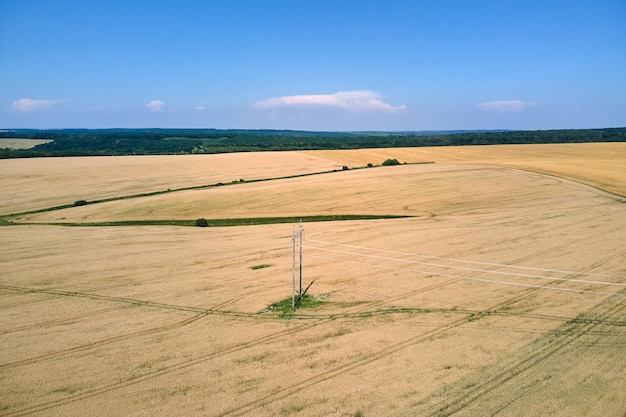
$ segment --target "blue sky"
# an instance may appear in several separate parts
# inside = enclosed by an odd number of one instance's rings
[[[626,126],[626,1],[498,0],[379,1],[315,0],[99,1],[0,0],[0,128],[99,128],[128,127],[253,128],[331,130],[557,129]]]

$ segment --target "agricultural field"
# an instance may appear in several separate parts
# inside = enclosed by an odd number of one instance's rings
[[[35,146],[52,142],[52,140],[40,139],[33,139],[11,138],[0,138],[0,149],[30,149],[35,147]]]
[[[445,148],[410,148],[172,156],[57,158],[0,161],[0,265],[0,416],[161,415],[253,416],[625,416],[626,404],[626,143],[604,144],[524,145]],[[301,246],[298,222],[217,227],[141,224],[147,220],[241,219],[304,216]],[[296,310],[291,309],[292,289],[299,290],[299,249],[302,248],[302,287],[311,286]],[[372,219],[315,222],[318,216],[372,215]],[[408,163],[395,166],[378,166],[389,157]]]

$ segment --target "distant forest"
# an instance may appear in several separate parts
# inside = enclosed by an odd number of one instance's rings
[[[520,131],[435,131],[413,132],[320,132],[281,130],[228,130],[206,129],[73,129],[51,130],[5,130],[0,132],[0,138],[23,139],[45,139],[53,141],[27,149],[0,149],[0,158],[118,155],[202,154],[238,152],[337,149],[479,145],[603,142],[626,142],[626,128],[606,128],[602,129]]]

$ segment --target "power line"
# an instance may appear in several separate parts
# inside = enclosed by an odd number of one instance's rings
[[[626,283],[619,283],[602,281],[584,280],[564,278],[550,277],[540,275],[522,274],[501,271],[497,271],[448,265],[437,264],[398,258],[387,257],[376,255],[364,254],[356,252],[343,251],[317,247],[313,246],[304,246],[307,248],[322,251],[344,254],[361,257],[400,262],[406,263],[440,267],[448,269],[453,269],[502,275],[512,276],[559,281],[564,281],[590,284],[609,285],[626,287]],[[585,273],[573,273],[572,274],[582,275]]]
[[[374,267],[383,269],[396,270],[443,277],[455,279],[497,284],[542,289],[558,291],[573,292],[594,294],[601,295],[607,295],[626,296],[626,294],[621,293],[617,293],[569,288],[545,286],[504,281],[493,280],[460,276],[442,273],[436,273],[407,268],[395,267],[364,262],[338,259],[329,257],[313,255],[307,255],[310,257],[329,260],[342,263],[348,263],[366,265],[370,267]]]
[[[501,267],[516,269],[522,269],[539,271],[580,275],[612,277],[622,278],[622,276],[614,274],[596,273],[588,273],[576,271],[552,269],[503,264],[484,262],[450,258],[414,253],[380,249],[354,245],[331,242],[311,239],[307,239],[308,242],[322,243],[323,244],[348,247],[352,248],[378,252],[390,253],[413,256],[431,259],[436,259],[448,261],[465,263],[490,266]],[[441,265],[442,266],[454,268],[453,266]]]

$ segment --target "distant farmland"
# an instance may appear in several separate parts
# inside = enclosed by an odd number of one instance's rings
[[[19,149],[23,150],[27,149],[31,149],[39,145],[40,145],[52,142],[52,140],[34,139],[5,138],[0,138],[0,149]]]
[[[28,149],[0,149],[0,158],[15,158],[53,156],[154,155],[209,154],[239,152],[381,148],[521,144],[591,143],[626,142],[626,128],[605,128],[600,129],[547,130],[543,131],[440,131],[406,132],[319,132],[284,130],[227,130],[205,129],[71,129],[49,130],[23,130],[1,131],[0,138],[46,139],[51,141]]]
[[[12,159],[0,161],[1,228],[0,329],[5,340],[0,351],[0,409],[3,415],[79,416],[106,413],[113,415],[302,416],[315,415],[361,416],[594,415],[623,417],[626,407],[626,239],[626,144],[620,143],[375,149],[211,155]],[[292,235],[298,224],[265,224],[227,227],[141,226],[141,221],[392,214],[407,217],[304,223],[302,276],[310,297],[298,310],[288,309],[292,288]],[[97,226],[116,221],[137,222],[126,226]],[[380,166],[389,158],[399,159],[400,166]]]

